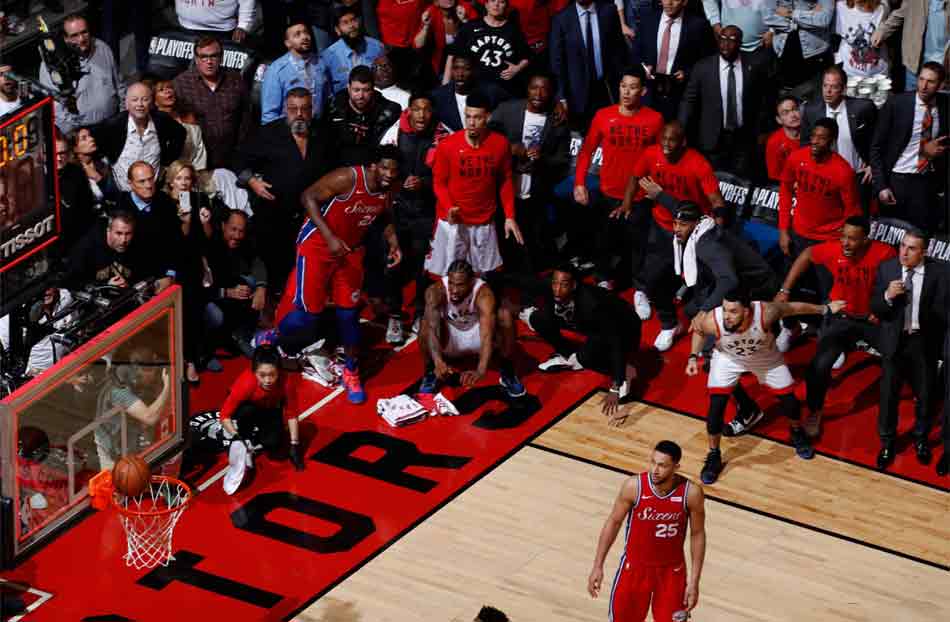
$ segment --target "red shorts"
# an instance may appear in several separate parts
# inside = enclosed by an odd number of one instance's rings
[[[611,593],[610,610],[610,622],[643,622],[652,603],[653,621],[658,622],[672,622],[674,612],[685,610],[684,599],[687,579],[685,563],[675,566],[647,566],[635,564],[624,560],[615,578]]]
[[[339,308],[353,308],[359,300],[363,279],[363,261],[366,247],[360,247],[341,257],[335,257],[323,252],[299,246],[295,267],[290,276],[285,290],[284,299],[289,295],[294,308],[315,314],[320,313],[331,299]]]

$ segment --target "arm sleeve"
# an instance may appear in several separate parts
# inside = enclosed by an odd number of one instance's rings
[[[599,116],[595,116],[593,120],[589,131],[582,144],[576,160],[575,175],[574,186],[582,185],[586,186],[586,178],[591,162],[594,151],[600,144],[603,137],[600,119]]]
[[[812,264],[817,265],[826,266],[827,262],[833,257],[835,248],[838,244],[838,242],[824,242],[810,247]]]
[[[684,128],[689,128],[694,115],[695,111],[700,99],[700,72],[692,72],[689,77],[686,89],[680,104],[678,117],[680,122]]]
[[[710,25],[721,24],[721,14],[719,4],[719,0],[703,0],[702,4],[705,14]]]
[[[250,31],[256,10],[256,0],[239,0],[238,15],[238,20],[237,27],[246,32]]]
[[[793,195],[793,188],[794,176],[793,169],[791,165],[792,161],[790,157],[786,162],[781,178],[779,193],[779,230],[790,230],[792,218],[791,212]]]
[[[248,400],[253,394],[255,379],[251,374],[244,372],[235,382],[227,396],[221,408],[219,417],[221,421],[230,420],[236,410],[241,403]]]
[[[566,99],[565,84],[567,77],[567,68],[564,60],[564,45],[563,38],[564,34],[560,25],[560,20],[555,17],[552,20],[552,27],[549,36],[549,56],[550,70],[557,78],[557,87],[556,98],[558,101]]]
[[[842,183],[841,199],[843,203],[845,217],[862,215],[862,210],[860,200],[860,196],[857,189],[857,181],[853,170],[848,166],[843,166],[841,171]]]
[[[878,266],[871,299],[870,304],[871,312],[882,319],[892,319],[894,312],[894,306],[886,301],[884,295],[889,284],[883,274],[883,264]]]
[[[834,4],[833,0],[822,0],[815,4],[813,8],[809,10],[805,10],[798,8],[794,9],[791,19],[806,30],[824,30],[830,27],[834,17]]]
[[[875,195],[890,186],[889,171],[885,171],[883,156],[890,138],[893,115],[893,98],[889,98],[878,115],[874,135],[871,142],[869,156],[872,175],[872,189]]]
[[[272,65],[265,73],[261,88],[261,126],[280,117],[283,104],[282,99],[282,92],[277,74],[278,67]]]
[[[449,178],[450,166],[449,157],[443,143],[436,150],[435,162],[433,168],[433,191],[437,200],[436,213],[437,219],[447,220],[448,215],[448,211],[452,206],[452,199],[449,187]]]
[[[782,33],[791,32],[793,23],[791,18],[780,16],[776,13],[777,5],[777,0],[765,0],[763,11],[763,23],[777,32]]]
[[[501,202],[506,218],[515,219],[515,213],[514,190],[513,184],[512,163],[510,149],[506,142],[500,143],[501,147],[499,190]]]
[[[710,243],[704,244],[700,241],[697,245],[697,256],[709,269],[713,274],[715,284],[713,289],[707,297],[700,304],[700,310],[709,311],[719,306],[722,302],[723,298],[730,290],[739,285],[739,279],[733,264],[732,255],[728,249],[717,243]]]

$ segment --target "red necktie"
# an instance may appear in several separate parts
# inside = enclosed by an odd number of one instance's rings
[[[668,61],[671,35],[671,30],[673,19],[667,19],[667,24],[662,37],[657,66],[655,71],[659,74],[666,74]]]
[[[930,165],[930,160],[925,156],[924,151],[925,146],[929,143],[932,138],[933,124],[933,119],[930,107],[926,105],[921,127],[920,146],[919,155],[917,163],[917,171],[921,173],[925,172]]]

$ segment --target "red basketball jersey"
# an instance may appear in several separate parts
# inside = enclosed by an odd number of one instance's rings
[[[387,192],[371,193],[366,186],[365,173],[363,166],[352,167],[355,179],[351,190],[345,195],[337,195],[321,208],[321,214],[330,230],[352,249],[361,245],[366,232],[375,220],[389,206],[389,196]],[[297,238],[298,245],[308,241],[317,246],[325,246],[324,238],[308,216]]]
[[[687,499],[689,481],[684,479],[665,495],[660,495],[654,488],[647,471],[639,474],[639,491],[638,498],[628,516],[625,550],[626,560],[633,564],[648,566],[676,566],[685,563],[684,545],[688,520]]]

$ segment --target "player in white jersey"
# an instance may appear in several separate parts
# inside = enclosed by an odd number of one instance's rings
[[[459,373],[462,386],[472,387],[482,379],[497,347],[499,356],[500,382],[510,397],[522,397],[526,392],[524,386],[515,374],[511,358],[516,338],[515,324],[512,313],[506,308],[497,305],[494,294],[484,281],[476,277],[472,267],[466,260],[456,260],[448,266],[447,274],[428,288],[425,295],[426,305],[419,338],[425,373],[420,388],[420,393],[436,393],[438,382],[458,373],[445,359],[478,355],[477,368]]]
[[[698,361],[706,336],[714,336],[716,344],[712,354],[707,385],[710,395],[710,403],[706,421],[709,444],[709,452],[700,475],[704,485],[716,482],[723,465],[720,448],[724,414],[728,399],[743,373],[751,373],[777,396],[782,411],[789,419],[791,440],[798,456],[804,459],[812,459],[814,452],[811,443],[799,424],[800,404],[794,393],[794,381],[782,355],[775,346],[775,335],[772,329],[781,318],[798,315],[820,315],[824,313],[837,313],[845,307],[845,301],[834,301],[825,306],[798,302],[794,303],[751,302],[747,293],[734,289],[725,295],[721,306],[702,314],[695,319],[691,353],[686,368],[686,375],[693,376],[699,372]]]

